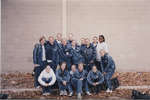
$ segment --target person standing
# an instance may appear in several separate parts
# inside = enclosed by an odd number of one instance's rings
[[[100,52],[102,49],[106,51],[108,54],[108,46],[106,42],[105,41],[105,37],[103,35],[99,35],[99,43],[97,44],[96,51],[97,52],[96,56],[97,54],[96,59],[96,65],[99,71],[100,70],[102,73],[102,69],[100,65],[101,65],[101,56]]]
[[[39,40],[40,44],[36,44],[34,47],[33,54],[33,61],[35,69],[34,70],[35,72],[34,77],[35,83],[34,81],[34,86],[37,88],[41,87],[40,86],[39,81],[38,83],[38,78],[41,72],[46,66],[47,63],[46,58],[45,42],[45,40],[46,40],[44,36],[42,36]]]
[[[46,46],[46,56],[48,65],[51,66],[51,67],[55,73],[57,65],[56,64],[56,57],[57,49],[56,45],[54,41],[54,37],[53,36],[49,36],[49,41],[47,41]]]
[[[88,73],[92,68],[92,67],[94,64],[94,62],[96,58],[96,51],[92,44],[91,44],[89,39],[88,38],[84,41],[86,41],[86,46],[84,50],[83,51],[84,65],[85,65],[84,68]]]

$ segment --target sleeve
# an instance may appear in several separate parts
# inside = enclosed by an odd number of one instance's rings
[[[82,77],[83,79],[87,79],[88,72],[84,70],[84,73]]]
[[[47,85],[46,84],[42,79],[42,78],[44,74],[44,70],[43,70],[40,75],[38,79],[38,82],[43,86]]]
[[[33,51],[33,63],[36,64],[37,64],[37,54],[38,48],[38,44],[35,44]]]
[[[104,77],[100,71],[99,74],[100,80],[97,82],[100,84],[104,82]]]
[[[108,62],[108,63],[105,69],[104,70],[106,73],[110,68],[110,64],[111,66],[112,59],[111,59],[108,57],[107,56]]]
[[[56,76],[57,80],[63,82],[62,78],[59,76],[59,70],[56,71]]]
[[[94,61],[96,59],[96,55],[97,51],[96,53],[96,49],[97,48],[93,47],[93,53],[92,60]]]
[[[87,81],[90,82],[88,83],[92,85],[93,83],[91,80],[91,76],[90,78],[91,74],[91,72],[89,72],[87,77]]]
[[[109,50],[108,52],[108,46],[105,42],[104,49],[108,54]]]
[[[51,68],[52,80],[49,84],[49,85],[53,85],[56,81],[56,77],[54,72]]]
[[[100,65],[102,73],[104,72],[104,67],[101,61],[100,64]]]
[[[70,75],[68,71],[67,74],[67,80],[65,81],[69,82],[70,80]]]

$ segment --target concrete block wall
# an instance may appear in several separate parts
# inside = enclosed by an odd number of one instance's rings
[[[150,52],[149,54],[150,48],[149,44],[150,40],[150,33],[149,35],[150,30],[149,25],[150,27],[150,1],[148,0],[88,0],[67,0],[67,33],[75,33],[75,38],[79,40],[82,37],[87,37],[91,38],[91,37],[100,33],[104,34],[106,38],[106,42],[108,43],[109,47],[110,54],[112,55],[116,62],[118,72],[119,71],[150,71]],[[33,69],[32,58],[32,52],[33,46],[38,40],[41,35],[45,35],[47,36],[52,33],[62,32],[62,0],[2,0],[2,72],[17,71],[22,71],[29,72]]]

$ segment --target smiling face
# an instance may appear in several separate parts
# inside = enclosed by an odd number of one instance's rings
[[[73,65],[71,67],[72,72],[75,72],[76,71],[76,67],[77,66]]]
[[[97,70],[97,68],[98,67],[94,66],[93,65],[92,70],[95,74]]]
[[[86,44],[85,39],[86,38],[81,38],[81,44]]]
[[[61,70],[63,70],[64,71],[66,67],[66,63],[64,61],[61,65]]]
[[[49,38],[50,45],[51,44],[55,43],[54,42],[54,39],[51,35]]]
[[[50,71],[50,66],[47,66],[45,70],[48,74]]]
[[[87,45],[90,45],[90,39],[87,38],[85,42],[86,42]]]
[[[97,36],[93,37],[93,43],[97,43],[98,42],[98,38],[96,37]]]
[[[71,33],[69,33],[68,39],[72,41],[73,39],[73,34]]]
[[[66,39],[62,39],[62,43],[63,45],[67,45],[67,40]]]
[[[78,68],[80,72],[83,71],[83,63],[80,63],[78,66]]]
[[[105,54],[106,53],[105,50],[101,49],[103,50],[100,50],[100,55],[103,57]]]
[[[76,45],[76,41],[74,39],[72,42],[72,46],[75,47]]]
[[[62,37],[62,34],[60,33],[58,33],[56,39],[57,37],[57,40],[61,41]]]

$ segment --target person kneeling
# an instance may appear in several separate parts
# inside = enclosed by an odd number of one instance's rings
[[[43,95],[50,95],[51,91],[52,84],[53,86],[56,81],[56,77],[53,70],[50,66],[47,66],[41,73],[38,79],[39,83],[41,84],[43,91]]]
[[[90,86],[92,90],[95,90],[93,92],[97,94],[100,92],[101,86],[100,85],[104,82],[104,78],[103,74],[99,71],[98,71],[96,66],[94,65],[92,68],[92,69],[88,74],[87,78],[89,85]]]
[[[59,69],[56,70],[56,77],[57,79],[60,92],[60,96],[64,96],[62,95],[67,96],[67,90],[68,90],[70,94],[69,95],[73,93],[73,92],[70,86],[70,77],[69,73],[66,69],[66,62],[62,62],[62,63]]]
[[[101,50],[100,53],[102,57],[101,58],[101,62],[102,70],[104,77],[105,82],[106,80],[107,90],[106,92],[112,92],[112,88],[111,79],[115,71],[115,63],[111,56],[107,53],[106,52],[105,50]]]
[[[81,95],[83,91],[82,90],[83,86],[87,95],[91,95],[90,91],[89,93],[87,78],[87,70],[86,72],[83,68],[83,63],[80,63],[78,66],[78,70],[75,72],[74,73],[72,80],[72,84],[77,90],[77,96],[80,100],[81,96]]]

